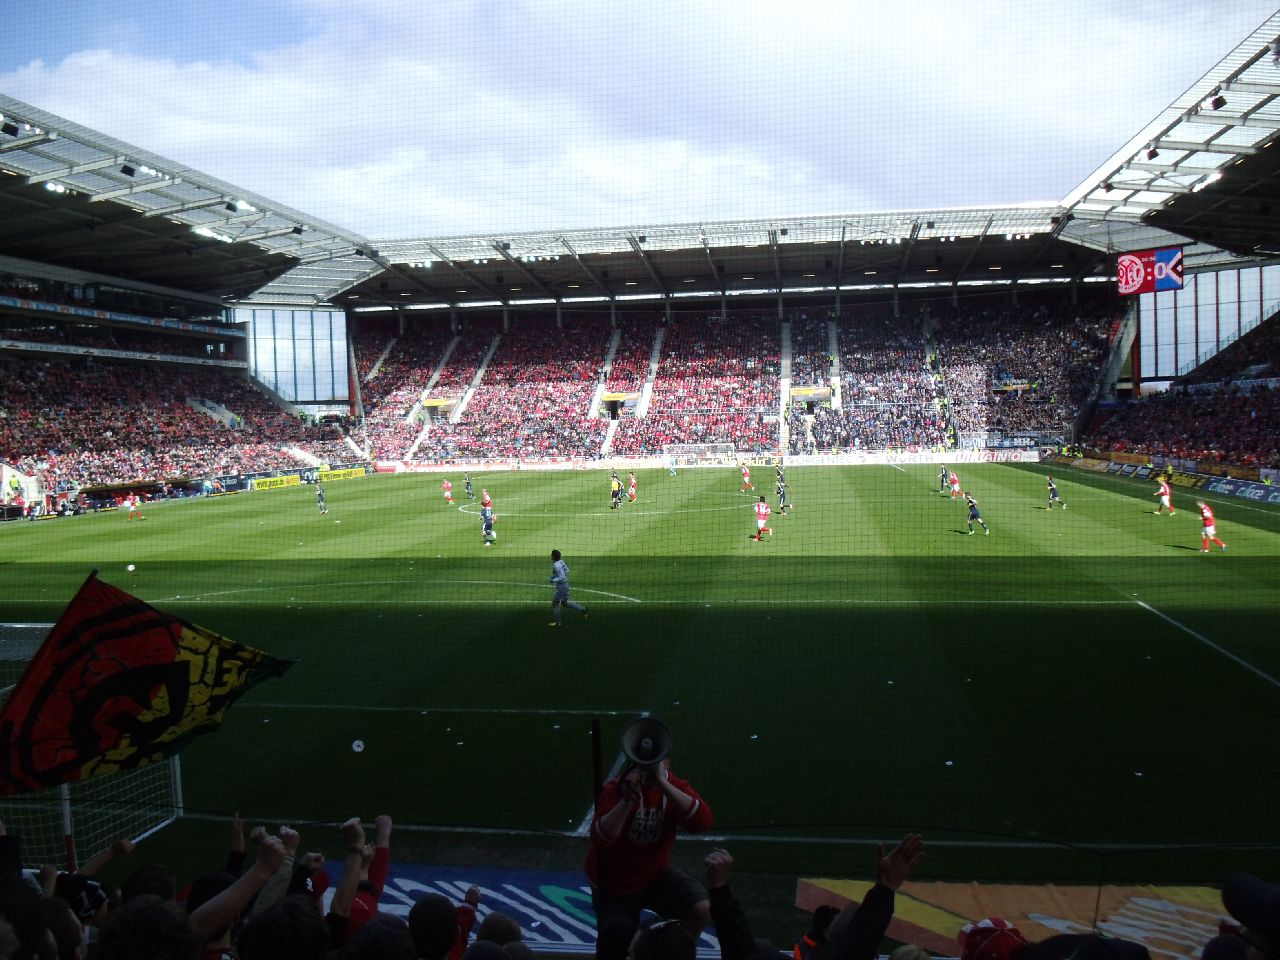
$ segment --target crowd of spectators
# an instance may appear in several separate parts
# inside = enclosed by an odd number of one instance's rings
[[[1192,371],[1181,382],[1185,384],[1199,384],[1222,383],[1240,378],[1257,379],[1267,379],[1280,377],[1280,314],[1261,323]]]
[[[534,323],[506,332],[458,423],[433,425],[416,454],[425,459],[515,457],[545,459],[595,457],[600,453],[608,423],[589,409],[600,378],[612,331],[608,324],[583,322],[558,326]]]
[[[370,445],[378,457],[396,458],[405,456],[421,430],[422,423],[406,419],[421,398],[453,335],[445,326],[410,326],[393,340],[382,337],[361,336],[362,352],[357,354],[357,366],[365,368],[361,378],[361,398],[365,416],[364,427]],[[390,342],[391,348],[380,364],[376,363]]]
[[[791,323],[792,356],[791,365],[791,386],[829,386],[831,381],[832,358],[830,350],[828,322],[824,319],[793,319]]]
[[[309,462],[289,452],[297,447],[305,451],[317,444],[327,453],[342,433],[332,425],[305,420],[286,412],[242,377],[205,369],[192,369],[148,363],[99,363],[80,358],[33,360],[0,354],[0,378],[6,383],[6,395],[0,402],[0,455],[24,473],[41,476],[47,490],[263,471],[299,466]],[[197,399],[211,400],[232,413],[232,423],[221,422],[187,401]]]
[[[1006,302],[934,307],[928,320],[954,426],[961,432],[997,430],[1007,433],[1041,433],[1063,435],[1069,431],[1085,400],[1096,385],[1108,343],[1108,316],[1104,309],[1072,305],[1019,307]]]
[[[620,421],[611,450],[616,455],[659,455],[666,444],[733,442],[739,450],[770,451],[778,449],[779,433],[781,334],[776,319],[750,315],[677,318],[668,327],[646,417]]]
[[[653,321],[633,320],[622,324],[619,343],[611,365],[607,373],[605,387],[607,393],[639,393],[648,379],[657,323]]]
[[[947,425],[939,403],[940,391],[937,376],[929,365],[927,344],[913,321],[894,317],[891,312],[862,312],[841,320],[837,329],[840,365],[841,410],[827,404],[817,407],[808,422],[794,405],[790,415],[790,449],[791,453],[830,452],[936,446],[947,442]]]
[[[392,817],[378,815],[370,835],[359,817],[303,835],[291,826],[248,830],[238,814],[231,818],[227,852],[199,875],[180,878],[159,863],[121,864],[144,858],[145,848],[123,839],[70,872],[49,864],[25,869],[21,839],[0,827],[0,956],[34,960],[538,960],[519,920],[499,909],[506,898],[500,894],[492,907],[479,887],[469,886],[457,902],[436,892],[401,893],[390,910],[381,901],[392,871]],[[781,960],[780,946],[759,937],[733,888],[735,857],[721,846],[704,855],[696,877],[670,863],[677,832],[702,833],[712,825],[711,812],[695,789],[661,763],[661,773],[633,769],[605,783],[591,825],[584,867],[595,912],[596,960],[696,960],[699,935],[712,924],[721,960]],[[888,851],[882,845],[873,853],[871,879],[860,899],[821,904],[788,935],[786,956],[811,960],[873,960],[881,954],[895,914],[897,893],[923,869],[927,842],[911,832]],[[1152,960],[1145,943],[1089,932],[1061,933],[1033,942],[1012,922],[991,917],[957,926],[955,951],[961,960]],[[1234,873],[1223,880],[1217,933],[1192,952],[1209,960],[1265,960],[1280,941],[1280,889],[1249,873]],[[1171,924],[1154,933],[1131,925],[1126,933],[1182,944],[1187,931]],[[928,960],[929,951],[909,942],[895,947],[890,960]],[[119,886],[101,877],[112,860],[128,870]],[[340,873],[324,850],[339,853]]]
[[[1229,385],[1220,392],[1191,395],[1170,391],[1114,406],[1083,441],[1086,447],[1100,450],[1160,455],[1204,462],[1280,468],[1280,389],[1257,387],[1246,393]]]

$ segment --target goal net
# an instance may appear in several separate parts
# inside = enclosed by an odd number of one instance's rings
[[[0,818],[9,833],[21,836],[24,865],[63,864],[69,869],[97,854],[122,837],[138,841],[172,823],[182,812],[180,763],[177,757],[132,771],[98,777],[83,782],[0,799]],[[0,623],[0,707],[5,702],[53,625],[49,623]]]
[[[692,466],[701,465],[724,465],[736,463],[736,449],[733,443],[690,443],[688,444],[668,444],[663,447],[664,459],[673,460],[678,465]]]

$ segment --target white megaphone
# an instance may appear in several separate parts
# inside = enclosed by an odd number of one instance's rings
[[[670,731],[665,724],[653,717],[641,717],[629,724],[622,734],[621,742],[622,750],[627,759],[638,768],[647,772],[656,770],[669,753],[672,745],[672,739]]]

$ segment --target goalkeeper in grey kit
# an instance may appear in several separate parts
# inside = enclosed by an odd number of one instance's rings
[[[569,572],[567,564],[563,561],[560,550],[553,550],[551,554],[552,564],[552,573],[549,579],[554,588],[554,593],[551,601],[553,620],[549,625],[555,627],[560,626],[562,621],[561,607],[567,607],[580,613],[586,618],[588,614],[588,608],[575,602],[570,599]]]

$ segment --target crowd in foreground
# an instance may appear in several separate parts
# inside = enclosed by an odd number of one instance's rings
[[[537,957],[517,920],[486,905],[478,887],[468,888],[459,904],[435,892],[418,897],[404,918],[379,908],[391,863],[392,819],[378,815],[371,838],[358,817],[345,821],[323,844],[342,848],[342,868],[336,883],[321,852],[307,850],[298,831],[282,825],[274,835],[259,826],[248,835],[238,815],[234,816],[226,862],[183,885],[163,865],[147,864],[130,871],[118,889],[96,877],[99,870],[114,857],[133,853],[133,843],[121,840],[73,873],[46,866],[24,873],[20,840],[0,829],[0,957],[27,960],[434,960],[502,960]],[[643,766],[633,764],[603,785],[596,803],[584,867],[595,912],[597,960],[693,960],[702,931],[712,925],[722,960],[778,960],[784,953],[798,960],[873,960],[879,955],[895,910],[895,894],[924,861],[925,841],[910,833],[890,850],[877,849],[871,885],[859,902],[819,906],[791,943],[779,946],[757,937],[732,887],[734,857],[723,847],[711,850],[694,876],[671,864],[677,832],[703,833],[712,827],[712,812],[698,792],[663,759]],[[1063,934],[1032,944],[1016,927],[995,917],[962,926],[955,951],[964,960],[1151,960],[1142,943],[1088,934]],[[1280,946],[1280,890],[1248,874],[1234,874],[1223,884],[1223,903],[1231,918],[1203,948],[1203,960],[1268,960]],[[908,943],[895,949],[890,960],[928,960],[929,952]]]

